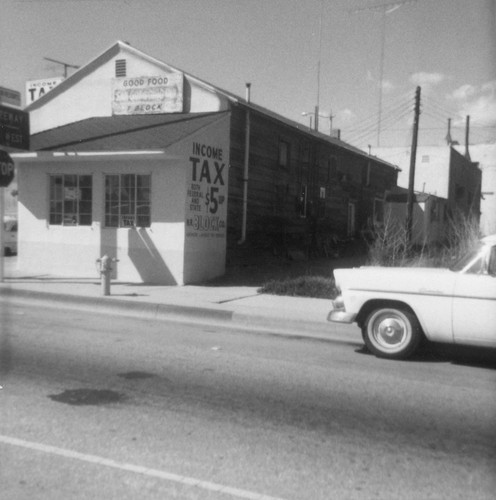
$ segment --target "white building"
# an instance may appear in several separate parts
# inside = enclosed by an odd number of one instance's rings
[[[434,198],[423,196],[428,195],[437,198],[437,208],[433,210],[429,209],[426,216],[421,218],[430,228],[424,227],[422,231],[426,242],[439,241],[443,239],[445,223],[448,217],[457,213],[465,215],[478,215],[480,210],[481,176],[481,171],[477,163],[452,147],[446,146],[418,147],[416,154],[413,189],[419,199],[425,200],[429,206],[434,202]],[[374,154],[383,159],[398,166],[401,170],[398,176],[398,186],[404,189],[409,189],[410,175],[411,147],[380,147],[373,150]],[[435,225],[432,216],[438,221]]]
[[[19,235],[18,266],[22,271],[73,277],[94,277],[98,275],[95,265],[96,260],[106,254],[117,260],[114,278],[126,281],[179,285],[211,279],[224,273],[225,269],[230,116],[226,97],[208,85],[122,43],[118,42],[29,106],[31,125],[31,152],[15,154],[19,190],[18,213],[20,224]]]

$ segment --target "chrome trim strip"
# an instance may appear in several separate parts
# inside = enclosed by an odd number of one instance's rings
[[[426,293],[420,292],[409,292],[393,290],[371,289],[366,289],[355,288],[346,290],[346,292],[352,292],[356,291],[360,292],[388,294],[401,295],[431,296],[432,297],[443,297],[449,299],[468,299],[487,300],[496,301],[496,296],[481,296],[459,295],[455,295],[439,293],[430,292]]]

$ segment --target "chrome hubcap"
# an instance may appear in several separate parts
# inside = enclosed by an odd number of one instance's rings
[[[388,317],[379,320],[375,329],[375,337],[379,343],[391,347],[400,344],[404,340],[406,333],[406,329],[404,324],[400,319]]]

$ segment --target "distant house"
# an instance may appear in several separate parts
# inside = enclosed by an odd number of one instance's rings
[[[224,273],[227,256],[240,246],[308,244],[323,233],[333,232],[341,236],[354,236],[382,206],[385,191],[395,186],[399,169],[344,142],[299,125],[250,102],[248,93],[245,100],[154,58],[122,42],[117,43],[27,107],[31,123],[31,153],[15,155],[18,170],[20,227],[19,264],[22,269],[61,275],[95,276],[95,260],[105,253],[117,258],[116,279],[179,285],[211,279]]]
[[[454,217],[458,215],[479,217],[480,213],[481,179],[481,171],[478,164],[459,152],[454,147],[448,146],[440,147],[418,147],[416,155],[414,191],[418,199],[430,199],[425,195],[430,195],[445,202],[438,202],[440,220],[446,222],[449,217]],[[398,166],[401,170],[398,176],[398,187],[408,190],[409,182],[411,147],[382,147],[374,149],[374,154]],[[443,237],[442,231],[437,230],[432,234],[425,234],[428,241]],[[429,228],[425,227],[421,232],[425,232]]]
[[[413,204],[411,244],[421,246],[436,244],[440,242],[444,239],[446,232],[445,215],[447,211],[447,201],[434,195],[423,193],[414,193]],[[403,234],[401,228],[405,228],[405,224],[407,216],[408,189],[397,187],[385,193],[385,200],[383,224],[389,224],[394,226],[392,235],[396,229],[400,231],[399,235]]]

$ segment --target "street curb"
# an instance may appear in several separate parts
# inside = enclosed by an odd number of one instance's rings
[[[137,317],[155,320],[180,320],[198,324],[207,322],[239,329],[248,329],[253,328],[265,334],[273,334],[295,338],[309,338],[328,341],[335,341],[347,343],[356,343],[358,338],[352,332],[337,332],[334,324],[321,321],[308,321],[294,319],[288,320],[278,316],[236,311],[225,309],[211,308],[171,304],[165,304],[117,299],[105,296],[95,297],[20,289],[16,289],[0,286],[0,300],[22,301],[24,304],[28,303],[54,308],[66,307],[72,309],[109,314],[118,314],[131,317]]]
[[[160,317],[175,316],[187,317],[193,319],[204,319],[208,317],[213,320],[222,321],[228,321],[232,320],[233,312],[229,310],[212,309],[193,306],[154,303],[150,302],[141,302],[129,300],[122,300],[104,296],[98,297],[90,297],[78,295],[7,288],[0,287],[0,298],[17,299],[40,302],[48,302],[53,307],[64,305],[79,309],[90,310],[97,308],[101,312],[123,312],[124,310],[125,315],[147,317],[154,319],[159,319]]]

